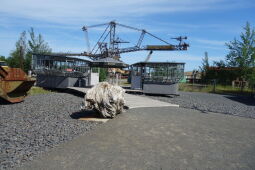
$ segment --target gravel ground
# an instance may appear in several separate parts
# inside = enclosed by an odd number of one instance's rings
[[[45,95],[40,95],[30,96],[25,99],[25,101],[17,104],[4,105],[0,105],[0,169],[4,169],[19,166],[26,161],[31,160],[38,154],[47,151],[58,144],[72,139],[76,136],[90,130],[98,124],[94,122],[79,121],[70,117],[71,113],[79,112],[82,99],[83,98],[64,93],[52,93]]]
[[[208,112],[212,112],[228,114],[233,115],[250,118],[255,118],[255,99],[253,99],[249,97],[235,96],[231,95],[224,95],[207,93],[195,92],[180,92],[180,96],[173,97],[167,96],[147,96],[155,99],[180,105],[180,107],[194,109],[199,110],[205,113]]]
[[[91,122],[79,121],[70,117],[71,114],[79,112],[82,98],[70,94],[62,93],[51,93],[44,95],[28,96],[25,101],[17,104],[5,105],[0,105],[0,169],[3,169],[20,166],[25,162],[31,160],[37,155],[48,150],[53,147],[59,144],[72,139],[76,136],[90,130],[99,123]],[[181,105],[179,107],[189,108],[199,110],[205,113],[209,111],[246,117],[255,118],[255,99],[234,96],[192,92],[180,92],[180,96],[176,97],[156,96],[147,96],[155,99]]]

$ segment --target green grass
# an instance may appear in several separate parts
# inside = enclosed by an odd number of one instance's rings
[[[40,87],[33,86],[28,92],[28,95],[32,95],[43,94],[51,93],[51,91],[44,89]]]
[[[119,82],[119,86],[131,86],[130,82],[129,84],[127,80],[128,79],[120,79]]]
[[[216,85],[215,90],[214,92],[213,85],[204,85],[194,84],[194,87],[192,84],[184,83],[180,83],[179,85],[179,89],[180,91],[193,92],[201,92],[210,93],[227,94],[235,94],[246,95],[250,95],[252,91],[250,88],[244,88],[242,91],[241,88],[234,88],[231,86]]]

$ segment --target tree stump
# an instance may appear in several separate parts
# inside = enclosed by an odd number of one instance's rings
[[[110,84],[107,82],[101,82],[96,85],[92,88],[88,90],[85,96],[85,100],[84,105],[85,103],[85,109],[92,109],[96,111],[100,114],[101,117],[106,118],[113,118],[117,116],[115,115],[122,113],[125,103],[124,96],[125,90],[119,86]]]

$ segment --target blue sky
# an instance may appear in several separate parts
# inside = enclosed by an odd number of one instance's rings
[[[0,0],[0,55],[9,56],[9,54],[15,47],[15,43],[23,30],[27,30],[32,26],[37,33],[41,33],[54,52],[81,52],[86,51],[86,43],[84,34],[81,30],[83,25],[90,25],[108,22],[112,20],[127,25],[139,28],[143,28],[152,33],[168,41],[173,44],[178,43],[170,38],[182,35],[189,36],[187,41],[190,45],[189,51],[182,51],[154,52],[150,61],[173,61],[186,63],[185,70],[188,71],[196,69],[201,65],[201,61],[205,51],[208,52],[210,62],[217,60],[223,59],[228,52],[225,43],[230,41],[239,36],[242,29],[248,20],[253,28],[255,24],[255,0],[148,0],[130,0],[126,1],[120,0],[95,0],[91,1],[85,0],[6,0]],[[148,54],[148,50],[134,53],[126,53],[121,56],[123,61],[129,64],[144,60]],[[119,32],[120,39],[130,41],[130,46],[136,43],[139,34],[120,27]],[[92,45],[103,31],[103,28],[89,30],[89,36]],[[143,45],[156,44],[161,43],[146,36]]]

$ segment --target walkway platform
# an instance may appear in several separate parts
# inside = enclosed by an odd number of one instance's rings
[[[255,169],[255,120],[234,116],[212,113],[205,114],[193,109],[188,109],[171,107],[141,108],[131,109],[112,120],[100,125],[87,133],[83,134],[68,142],[64,143],[37,157],[33,161],[25,163],[22,167],[17,167],[16,170],[82,170],[86,169],[93,170],[105,169],[118,170],[140,169],[157,170],[165,170],[169,169],[184,170],[211,170],[222,169],[226,170],[249,169]]]
[[[170,106],[175,107],[179,107],[179,105],[169,103],[157,100],[152,99],[147,97],[136,95],[129,94],[125,93],[125,96],[126,104],[130,109],[134,108],[149,107],[168,107]],[[72,87],[67,88],[70,89],[80,92],[81,92],[85,94],[89,89],[90,88],[84,88]]]

